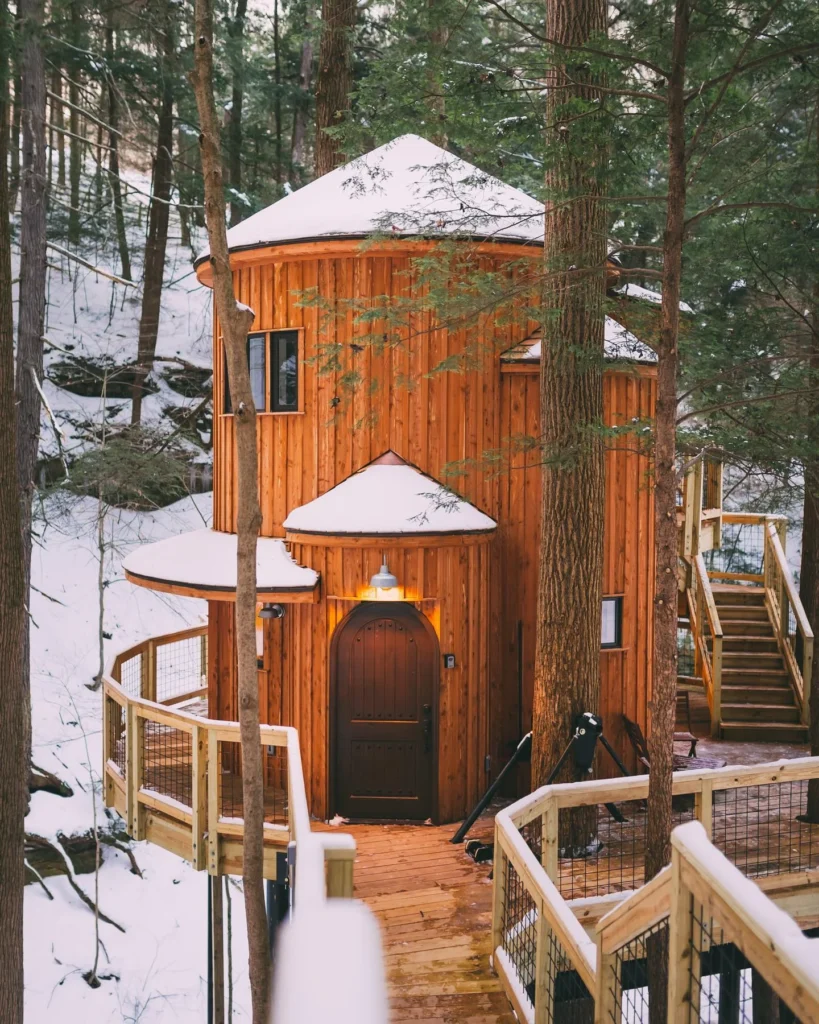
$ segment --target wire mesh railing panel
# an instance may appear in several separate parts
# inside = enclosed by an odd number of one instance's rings
[[[792,872],[819,867],[819,825],[799,820],[799,816],[806,814],[809,780],[801,780],[758,786],[749,786],[714,792],[712,841],[746,876],[753,877]]]
[[[237,823],[244,819],[242,758],[240,742],[220,741],[218,745],[219,813],[220,820]],[[264,820],[266,824],[288,826],[288,772],[286,747],[262,746],[264,789]]]
[[[120,667],[120,677],[119,682],[121,687],[128,696],[137,697],[142,696],[143,658],[143,654],[139,653],[121,662]]]
[[[609,1020],[617,1024],[660,1024],[667,1019],[668,949],[668,919],[666,918],[645,931],[617,950],[608,965],[608,975],[602,979],[611,994]]]
[[[678,675],[691,677],[695,675],[695,656],[694,639],[689,620],[685,619],[679,619],[677,629],[677,671]]]
[[[563,946],[553,931],[549,930],[547,934],[547,944],[545,962],[546,976],[535,999],[536,1003],[541,991],[546,1004],[544,1020],[561,1024],[594,1024],[594,999],[581,977],[574,967]]]
[[[784,1000],[773,992],[762,973],[726,935],[718,922],[704,911],[703,906],[692,899],[692,927],[688,960],[689,966],[688,994],[691,1010],[690,1021],[705,1024],[727,1023],[740,1024],[802,1024]]]
[[[559,813],[559,891],[565,899],[581,898],[637,889],[645,882],[646,801],[639,800],[584,808],[560,808]],[[672,827],[694,819],[694,797],[688,795],[675,797],[672,810]]]
[[[542,862],[542,819],[537,817],[519,828],[520,834],[533,854],[535,855],[539,862]]]
[[[511,862],[507,862],[503,901],[501,948],[504,952],[530,1005],[534,1008],[537,953],[537,926],[538,912],[536,904]]]
[[[709,572],[761,575],[763,571],[766,524],[763,520],[757,523],[723,523],[721,533],[721,546],[702,553]]]
[[[164,724],[146,720],[142,723],[140,739],[142,771],[141,788],[171,800],[187,808],[192,806],[192,738],[189,733]]]
[[[105,700],[106,705],[104,719],[108,731],[107,742],[107,748],[110,761],[115,764],[123,778],[126,776],[127,750],[126,707],[106,695]]]
[[[207,634],[202,634],[163,644],[157,644],[155,648],[156,698],[160,703],[207,687]]]

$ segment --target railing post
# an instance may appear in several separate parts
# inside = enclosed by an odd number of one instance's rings
[[[501,841],[501,835],[499,826],[496,820],[495,829],[494,860],[493,867],[492,914],[492,945],[491,952],[493,964],[496,950],[502,946],[503,920],[508,863]]]
[[[106,807],[113,807],[113,785],[108,768],[108,764],[111,759],[112,752],[111,735],[112,730],[111,719],[111,704],[114,703],[108,693],[104,691],[103,698],[103,720],[102,724],[103,734],[103,785],[104,803]]]
[[[712,710],[711,732],[712,738],[719,738],[721,722],[721,682],[723,637],[712,635],[711,669],[712,683],[712,699],[713,703]]]
[[[541,817],[541,863],[546,873],[559,889],[559,810],[556,797],[550,796]]]
[[[145,839],[144,811],[139,802],[139,793],[142,785],[145,720],[139,717],[137,706],[129,703],[127,708],[126,795],[126,813],[129,835],[135,840]]]
[[[156,703],[157,688],[156,673],[156,643],[152,640],[147,640],[142,653],[141,672],[141,697]]]
[[[596,974],[597,986],[594,996],[595,1011],[594,1018],[594,1024],[609,1024],[620,1019],[617,1013],[618,994],[620,987],[620,980],[617,969],[617,959],[615,955],[604,953],[603,932],[597,932],[597,970]]]
[[[703,779],[701,785],[702,789],[695,794],[695,817],[703,826],[710,842],[712,836],[713,822],[713,781],[708,779]]]
[[[208,829],[208,786],[207,782],[208,730],[203,726],[195,726],[191,735],[192,758],[192,816],[191,861],[194,870],[203,870],[207,862],[207,854],[205,835]]]
[[[215,732],[208,730],[207,804],[208,846],[207,869],[210,875],[219,875],[219,841],[218,830],[219,808],[219,791],[220,785],[218,751],[218,740]]]
[[[690,980],[693,975],[699,981],[699,951],[694,948],[693,906],[691,893],[684,885],[681,874],[681,858],[677,849],[672,847],[672,872],[669,926],[668,1003],[667,1024],[688,1024],[699,1019],[699,1013],[694,1014],[691,1003]]]
[[[552,968],[550,952],[551,940],[551,931],[545,919],[543,901],[538,903],[538,912],[535,930],[535,1024],[550,1024],[554,1019],[554,978]]]
[[[803,690],[801,712],[801,719],[803,724],[810,725],[810,696],[812,681],[812,668],[814,656],[814,637],[802,636],[803,651],[802,666]]]

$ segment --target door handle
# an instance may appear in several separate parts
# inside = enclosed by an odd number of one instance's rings
[[[428,704],[424,704],[422,709],[423,713],[423,724],[424,746],[425,752],[432,752],[432,707]]]

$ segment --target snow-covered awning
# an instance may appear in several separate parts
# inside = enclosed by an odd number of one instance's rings
[[[605,320],[604,355],[606,360],[615,361],[627,361],[646,364],[656,364],[657,356],[653,349],[643,342],[612,318],[607,316]],[[541,338],[539,333],[532,336],[505,352],[501,357],[503,362],[512,363],[538,362],[541,357]]]
[[[141,546],[127,556],[123,562],[126,578],[132,582],[150,589],[215,600],[235,600],[237,573],[237,535],[204,528]],[[293,602],[318,600],[318,573],[295,562],[282,539],[259,537],[257,544],[256,578],[259,599],[264,601]]]
[[[496,529],[496,522],[477,508],[390,451],[378,458],[319,497],[293,510],[283,522],[289,536],[299,534],[316,534],[330,536],[386,536],[470,534],[488,533]]]

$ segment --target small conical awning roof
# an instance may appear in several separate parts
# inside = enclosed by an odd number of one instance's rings
[[[289,536],[305,534],[342,537],[357,536],[389,537],[479,534],[491,532],[496,528],[496,522],[473,505],[389,451],[317,498],[293,510],[283,522]]]
[[[235,600],[237,580],[237,535],[210,529],[199,529],[140,546],[124,559],[123,566],[127,580],[150,589],[213,600]],[[257,541],[256,577],[259,601],[279,602],[316,601],[318,597],[319,573],[300,565],[294,560],[282,540],[261,536]]]
[[[544,208],[540,202],[417,135],[407,134],[333,170],[244,220],[227,232],[229,250],[234,252],[276,244],[339,238],[355,239],[380,234],[397,237],[435,237],[458,236],[491,241],[542,245]],[[208,256],[207,250],[197,258],[197,265]]]

